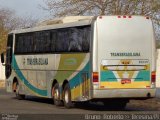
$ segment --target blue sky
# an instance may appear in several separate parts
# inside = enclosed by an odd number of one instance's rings
[[[32,16],[36,18],[43,19],[47,19],[45,18],[49,16],[49,12],[45,11],[41,9],[40,9],[39,5],[42,4],[40,5],[44,5],[44,0],[0,0],[0,7],[4,7],[15,10],[16,14],[21,17],[26,16]]]

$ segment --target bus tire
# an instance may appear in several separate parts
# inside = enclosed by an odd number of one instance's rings
[[[52,97],[55,105],[58,106],[62,106],[62,101],[60,99],[60,92],[58,83],[57,82],[54,86],[53,88],[52,86]]]
[[[24,100],[25,99],[25,95],[23,95],[19,94],[19,86],[18,82],[14,82],[13,84],[14,88],[14,91],[16,95],[16,98],[20,100]]]
[[[71,100],[71,92],[69,84],[66,84],[64,88],[63,94],[63,98],[64,106],[67,108],[72,108],[73,106],[73,104]]]

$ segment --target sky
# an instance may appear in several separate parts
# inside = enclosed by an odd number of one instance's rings
[[[46,17],[49,17],[49,12],[42,10],[39,5],[45,5],[44,2],[44,0],[0,0],[0,7],[3,7],[8,8],[14,10],[15,10],[16,14],[21,17],[32,16],[35,18],[42,19],[46,19]]]

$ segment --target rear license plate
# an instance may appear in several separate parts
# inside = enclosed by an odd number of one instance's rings
[[[122,79],[121,82],[121,84],[130,84],[131,83],[131,79]]]

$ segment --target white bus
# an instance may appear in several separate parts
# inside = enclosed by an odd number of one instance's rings
[[[50,22],[51,25],[45,24],[42,26],[12,31],[8,36],[6,63],[4,63],[3,54],[1,55],[2,61],[6,67],[6,88],[8,92],[15,92],[19,98],[23,98],[27,95],[31,95],[49,98],[53,98],[55,104],[60,105],[63,103],[65,107],[70,108],[73,102],[96,101],[101,101],[106,105],[120,108],[124,108],[127,102],[131,99],[147,99],[155,96],[155,40],[152,22],[150,18],[142,16],[109,16],[87,17],[79,17],[70,17]]]

